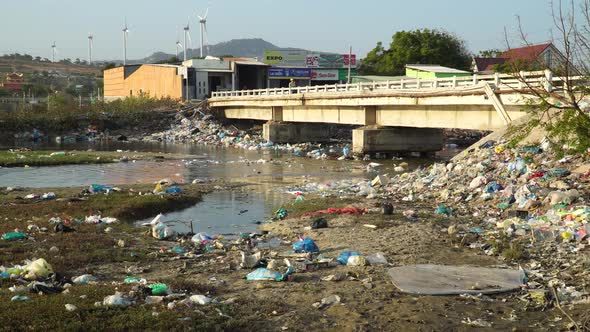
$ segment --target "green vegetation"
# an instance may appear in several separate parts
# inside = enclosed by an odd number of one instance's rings
[[[48,99],[47,108],[40,107],[32,111],[20,110],[13,112],[0,112],[0,133],[6,133],[37,129],[58,134],[71,132],[77,130],[86,130],[89,125],[94,125],[102,129],[130,128],[144,124],[148,124],[152,121],[160,119],[161,115],[154,111],[160,109],[168,109],[175,106],[176,102],[171,99],[160,99],[152,98],[146,95],[136,96],[110,102],[97,101],[89,106],[78,107],[75,99],[70,95],[64,93],[52,94]]]
[[[131,221],[150,217],[159,213],[164,213],[190,207],[200,201],[201,193],[211,189],[207,186],[182,186],[183,194],[150,195],[140,195],[140,193],[150,193],[154,188],[153,184],[130,185],[120,186],[122,192],[114,192],[107,195],[102,194],[86,196],[80,196],[81,188],[51,188],[31,189],[26,192],[18,191],[7,193],[0,195],[0,206],[10,206],[10,208],[2,208],[0,216],[14,221],[9,224],[0,223],[0,232],[7,232],[16,227],[26,228],[26,221],[32,218],[43,216],[47,218],[57,216],[82,219],[91,214],[100,214],[117,218],[123,221]],[[49,191],[54,192],[57,196],[57,200],[23,200],[22,196],[32,192],[41,193]]]
[[[471,58],[463,40],[452,34],[444,31],[425,29],[420,29],[411,31],[400,31],[395,33],[387,50],[380,41],[376,47],[369,52],[359,68],[359,72],[363,74],[384,75],[391,75],[396,76],[405,74],[405,65],[410,64],[435,64],[460,69],[468,70],[470,65]]]
[[[26,165],[31,166],[48,166],[72,164],[97,164],[114,162],[117,157],[118,157],[116,153],[105,153],[77,152],[69,152],[62,154],[57,153],[52,155],[50,151],[0,151],[0,167],[21,167]]]

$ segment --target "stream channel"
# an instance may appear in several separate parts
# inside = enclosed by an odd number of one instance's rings
[[[145,143],[135,142],[103,142],[63,145],[54,144],[29,146],[35,149],[64,150],[85,150],[90,149],[106,151],[122,150],[127,151],[170,153],[190,155],[191,159],[177,160],[167,160],[163,162],[141,161],[96,165],[76,165],[22,168],[0,168],[0,187],[54,188],[59,187],[83,187],[94,183],[112,185],[143,183],[153,183],[166,177],[180,183],[189,183],[196,179],[206,181],[215,179],[250,184],[240,189],[229,191],[215,191],[204,196],[202,201],[190,208],[165,215],[164,220],[179,220],[185,222],[175,224],[178,231],[189,231],[191,222],[196,233],[202,231],[212,234],[232,234],[256,231],[256,223],[269,219],[276,208],[294,200],[294,195],[287,193],[287,188],[307,182],[327,184],[338,180],[369,181],[378,174],[394,174],[393,167],[403,161],[407,162],[411,169],[434,162],[430,159],[409,158],[404,160],[385,159],[372,161],[381,164],[377,171],[367,172],[366,167],[371,161],[347,161],[309,159],[288,154],[281,155],[271,151],[263,152],[183,144]],[[453,150],[440,152],[436,157],[446,159],[458,151]],[[139,220],[138,224],[150,220]]]

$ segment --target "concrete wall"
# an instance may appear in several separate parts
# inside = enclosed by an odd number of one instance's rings
[[[265,123],[263,126],[263,136],[266,141],[282,144],[287,143],[316,142],[328,142],[330,139],[330,134],[329,130],[326,130],[326,126],[319,124],[306,124],[280,123]]]
[[[105,100],[109,100],[115,98],[120,98],[126,96],[128,96],[129,92],[125,92],[124,71],[124,67],[119,67],[104,71],[104,94]]]
[[[174,99],[181,99],[183,95],[182,86],[182,78],[178,73],[177,67],[173,67],[152,65],[142,65],[126,77],[124,73],[124,68],[120,67],[104,71],[104,93],[105,99],[122,98],[130,96],[137,96],[141,93],[149,94],[149,96],[157,98],[168,97]]]
[[[442,129],[408,128],[398,127],[396,128],[362,128],[353,130],[353,152],[358,153],[393,152],[397,151],[402,152],[429,152],[438,151],[443,148],[444,139]]]

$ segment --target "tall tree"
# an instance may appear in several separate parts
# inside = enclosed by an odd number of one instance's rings
[[[400,31],[395,33],[387,51],[380,41],[373,50],[372,49],[359,67],[359,71],[363,74],[392,75],[403,75],[405,72],[405,64],[436,64],[455,68],[468,70],[471,58],[470,54],[467,50],[464,41],[453,34],[441,30],[420,29],[411,31]]]

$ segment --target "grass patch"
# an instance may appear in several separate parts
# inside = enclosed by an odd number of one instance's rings
[[[52,151],[0,151],[0,167],[22,167],[27,165],[30,166],[51,166],[73,164],[97,164],[110,163],[114,162],[117,157],[115,153],[109,154],[102,153],[98,154],[90,152],[69,152],[62,154],[51,155]]]
[[[199,311],[180,305],[174,310],[167,310],[164,305],[149,305],[140,300],[137,304],[127,308],[107,308],[94,306],[94,302],[102,302],[105,296],[111,295],[117,291],[128,291],[132,287],[128,285],[121,285],[99,284],[97,285],[75,286],[70,289],[70,294],[43,295],[27,294],[32,300],[23,302],[10,302],[12,294],[5,290],[0,292],[0,310],[2,314],[2,322],[0,330],[5,331],[38,330],[104,330],[108,331],[131,330],[221,330],[228,325],[227,318],[220,316],[215,305],[198,307]],[[78,309],[72,312],[65,311],[65,305],[69,303],[75,305]]]
[[[4,232],[15,228],[15,222],[18,227],[27,227],[21,222],[29,220],[42,219],[47,220],[52,217],[73,218],[82,219],[88,215],[99,214],[117,218],[124,222],[147,218],[157,214],[180,210],[189,207],[201,201],[201,193],[210,191],[210,186],[182,185],[183,193],[172,195],[168,194],[160,195],[139,195],[140,192],[144,193],[153,191],[154,185],[148,184],[134,185],[120,186],[122,191],[109,194],[110,195],[101,194],[85,196],[80,194],[82,188],[46,188],[8,193],[0,196],[0,232]],[[41,193],[50,191],[54,192],[59,200],[33,200],[21,199],[29,192]],[[1,219],[9,220],[11,224],[7,226]],[[81,199],[80,201],[68,201],[68,199]]]

